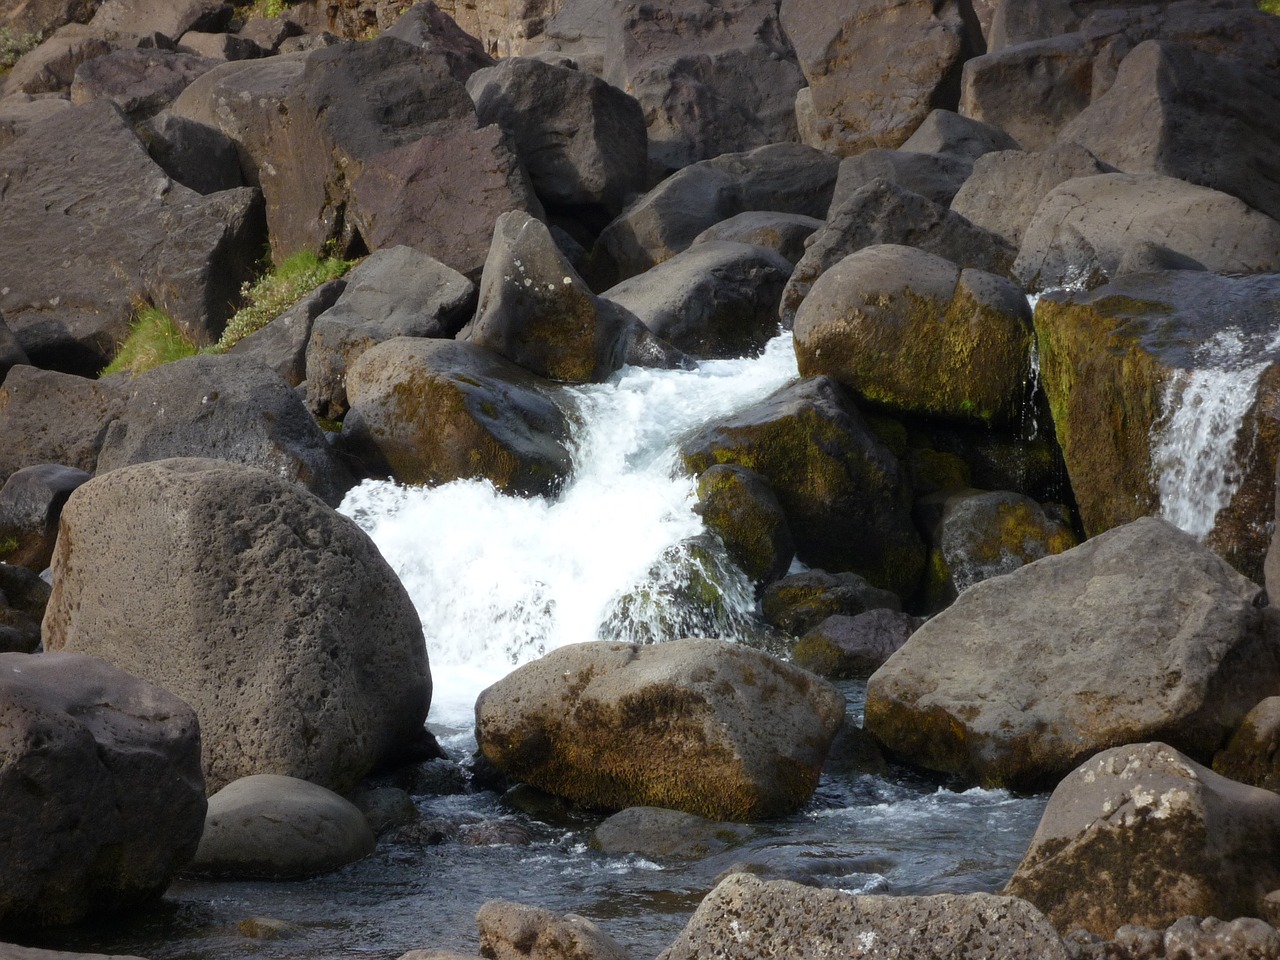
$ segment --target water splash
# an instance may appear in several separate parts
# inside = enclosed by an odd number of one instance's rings
[[[755,602],[750,583],[727,559],[694,510],[695,486],[678,464],[679,441],[707,421],[755,403],[798,375],[791,336],[784,333],[756,359],[705,362],[695,371],[624,370],[609,383],[570,389],[580,421],[574,432],[574,476],[555,500],[507,497],[485,482],[461,481],[432,488],[405,488],[390,482],[369,481],[352,490],[339,508],[368,532],[408,589],[424,625],[435,686],[431,719],[437,723],[467,725],[477,693],[514,667],[565,644],[605,638],[646,642],[691,634],[733,636],[746,625]]]
[[[1260,379],[1280,348],[1280,333],[1265,340],[1265,335],[1247,334],[1237,327],[1224,328],[1194,351],[1191,369],[1177,370],[1165,384],[1161,405],[1163,414],[1155,426],[1152,447],[1152,464],[1160,500],[1160,516],[1202,541],[1212,530],[1219,512],[1229,504],[1240,487],[1245,450],[1240,435],[1245,416],[1253,404]]]

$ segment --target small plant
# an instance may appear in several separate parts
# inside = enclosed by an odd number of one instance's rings
[[[42,37],[38,32],[30,32],[23,34],[18,34],[8,27],[0,27],[0,72],[9,70],[22,56],[40,44]]]
[[[127,371],[136,376],[157,366],[196,354],[199,350],[180,329],[167,313],[151,305],[143,305],[138,308],[130,325],[130,332],[112,362],[102,371],[103,375]]]
[[[260,329],[301,300],[308,293],[321,284],[342,276],[351,266],[353,262],[334,257],[321,257],[309,251],[302,251],[284,260],[278,267],[252,283],[245,283],[241,292],[245,305],[229,321],[213,352],[225,352],[241,340]]]

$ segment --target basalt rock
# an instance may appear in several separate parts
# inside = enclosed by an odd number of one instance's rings
[[[833,574],[822,570],[812,570],[784,577],[767,587],[762,596],[762,614],[766,622],[792,636],[800,636],[834,615],[856,615],[874,609],[900,610],[901,602],[893,592],[873,587],[862,577],[852,573]]]
[[[124,49],[90,60],[77,68],[70,89],[70,98],[73,106],[101,99],[111,100],[134,123],[152,116],[167,106],[195,79],[216,65],[216,61],[192,53],[152,49]]]
[[[853,616],[835,614],[826,618],[801,636],[792,651],[792,661],[802,667],[829,679],[867,678],[904,644],[922,623],[919,618],[894,610],[881,608],[868,610]]]
[[[931,111],[914,133],[901,146],[902,151],[963,157],[973,161],[990,152],[1019,149],[1019,143],[1002,129],[962,115],[952,110],[936,109]]]
[[[316,319],[333,308],[346,288],[348,282],[342,278],[323,283],[307,294],[293,306],[258,330],[240,340],[227,351],[230,356],[255,359],[273,369],[292,387],[297,387],[307,380],[307,352]]]
[[[1280,793],[1280,771],[1278,751],[1280,744],[1280,697],[1269,696],[1258,703],[1246,716],[1229,741],[1213,759],[1213,768],[1215,772],[1232,780]]]
[[[96,469],[98,455],[109,424],[117,417],[124,403],[119,379],[98,381],[28,366],[12,368],[0,388],[0,431],[6,442],[0,446],[0,479],[6,480],[20,469],[44,463],[58,463],[92,474]]]
[[[0,652],[34,653],[41,643],[40,626],[50,594],[50,588],[36,572],[14,563],[0,562]],[[0,537],[5,532],[0,527]]]
[[[442,54],[449,65],[452,75],[464,84],[476,71],[493,66],[495,61],[487,52],[476,31],[465,32],[450,13],[460,13],[456,6],[448,13],[431,0],[422,0],[406,10],[384,34],[410,43],[428,52]]]
[[[694,238],[693,245],[706,242],[725,241],[762,247],[774,251],[794,266],[803,255],[807,239],[823,226],[823,221],[809,216],[768,211],[747,211],[708,227]]]
[[[52,554],[61,510],[71,493],[93,475],[84,471],[55,464],[37,464],[14,471],[0,489],[0,560],[13,564],[18,564],[38,572],[48,567]]]
[[[610,816],[592,832],[591,846],[610,856],[632,853],[648,858],[698,859],[724,851],[750,837],[752,830],[745,825],[711,820],[688,813],[656,807],[631,807]]]
[[[696,507],[708,529],[720,537],[733,560],[752,581],[758,584],[767,584],[784,576],[794,557],[794,543],[782,508],[767,481],[756,472],[731,464],[717,464],[706,469],[698,478],[698,503]]]

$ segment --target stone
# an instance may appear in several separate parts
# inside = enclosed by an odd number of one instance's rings
[[[922,623],[920,619],[893,609],[879,608],[864,611],[855,615],[834,614],[826,618],[803,634],[792,649],[792,662],[827,679],[839,680],[868,677],[905,643]]]
[[[1027,227],[1012,268],[1014,276],[1031,292],[1067,286],[1095,287],[1116,276],[1125,253],[1142,242],[1163,246],[1213,273],[1238,274],[1280,270],[1280,223],[1227,194],[1155,174],[1111,173],[1072,179],[1057,186],[1044,198]]]
[[[216,61],[188,52],[178,52],[152,48],[117,50],[86,62],[77,67],[70,89],[70,101],[75,106],[102,99],[115,103],[129,120],[136,122],[149,118],[166,107],[196,78],[216,65]]]
[[[256,360],[275,370],[290,386],[296,388],[307,380],[307,352],[316,319],[333,308],[345,290],[348,282],[344,279],[326,281],[305,295],[293,306],[258,330],[238,341],[226,352],[232,356]]]
[[[1005,892],[1037,904],[1060,931],[1080,927],[1101,937],[1112,937],[1123,924],[1163,928],[1188,915],[1229,919],[1256,915],[1261,899],[1280,882],[1275,858],[1280,852],[1280,797],[1273,793],[1225,779],[1164,743],[1150,742],[1117,747],[1094,756],[1069,774],[1054,791],[1030,846]],[[1166,949],[1179,938],[1166,933]]]
[[[914,247],[943,258],[963,268],[972,268],[1001,276],[1008,276],[1017,252],[1006,240],[976,226],[939,204],[884,179],[878,177],[859,188],[831,210],[824,227],[813,236],[784,291],[780,313],[784,328],[791,328],[800,305],[824,272],[850,255],[868,247],[887,244]]]
[[[987,153],[1020,149],[1017,141],[1002,129],[962,115],[952,110],[934,109],[925,118],[919,127],[901,146],[901,151],[958,156],[974,161]]]
[[[1041,202],[1053,188],[1071,179],[1116,171],[1077,143],[1053,144],[1040,152],[1002,151],[986,154],[975,161],[971,175],[959,189],[950,203],[950,209],[978,227],[995,234],[1017,247]]]
[[[823,221],[809,216],[768,211],[746,211],[708,227],[695,237],[691,246],[707,242],[725,241],[762,247],[774,251],[794,266],[803,255],[807,239],[822,227]]]
[[[200,733],[194,711],[180,699],[95,657],[72,653],[1,653],[0,658],[0,805],[5,811],[5,825],[0,834],[6,853],[0,872],[0,921],[6,928],[66,925],[96,915],[111,916],[159,896],[196,850],[205,813],[204,785],[200,768]]]
[[[4,956],[6,960],[143,960],[131,955],[70,952],[25,947],[10,943],[0,943],[0,955]]]
[[[542,908],[504,901],[488,901],[479,909],[477,917],[482,955],[497,960],[629,960],[628,952],[591,920],[572,914],[559,915]]]
[[[38,573],[47,568],[52,555],[60,513],[67,499],[74,490],[93,476],[89,472],[56,464],[36,464],[18,470],[11,474],[0,489],[0,559],[7,563],[21,565]]]
[[[36,572],[14,563],[0,561],[0,651],[30,654],[39,648],[41,641],[41,624],[51,589]]]
[[[695,359],[719,359],[758,355],[778,332],[778,306],[785,285],[792,272],[792,263],[766,248],[722,241],[697,243],[660,264],[603,292],[602,296],[637,317],[653,333]]]
[[[485,478],[501,491],[528,496],[554,493],[571,471],[568,418],[553,398],[552,385],[480,346],[464,341],[411,338],[397,338],[372,347],[348,370],[347,389],[351,407],[343,426],[343,444],[366,462],[378,466],[403,483],[441,484],[458,479]]]
[[[119,48],[119,44],[106,39],[100,34],[81,24],[71,23],[62,27],[15,63],[4,82],[3,93],[10,94],[68,93],[76,71],[80,65]]]
[[[294,879],[329,872],[367,856],[375,847],[375,838],[362,813],[354,804],[324,787],[295,777],[258,773],[232,781],[209,797],[208,809],[199,846],[189,867],[192,873],[223,879]]]
[[[903,149],[894,150],[873,148],[841,161],[840,172],[832,202],[833,209],[859,188],[879,177],[942,206],[947,206],[972,173],[974,161],[970,157],[947,153],[914,152]]]
[[[205,354],[167,363],[120,384],[121,407],[105,432],[97,463],[98,474],[130,465],[176,457],[206,457],[255,467],[305,488],[334,507],[354,483],[346,466],[339,460],[294,390],[274,371],[254,359]]]
[[[17,35],[36,34],[47,35],[57,28],[70,22],[86,23],[93,16],[101,0],[32,0],[28,2],[5,5],[5,9],[0,12],[0,27],[7,28]]]
[[[454,78],[465,84],[476,71],[494,66],[495,61],[487,52],[477,33],[464,31],[452,15],[460,12],[455,4],[453,10],[448,13],[431,0],[415,3],[401,14],[390,28],[384,31],[385,35],[406,41],[428,52],[443,55]]]
[[[232,12],[230,6],[222,0],[105,0],[98,9],[91,26],[102,33],[137,34],[161,33],[173,40],[190,30],[201,30],[213,32],[223,29],[229,24]]]
[[[647,187],[647,137],[644,112],[635,98],[589,73],[529,58],[513,58],[473,74],[467,84],[480,124],[498,124],[508,133],[541,202],[550,210],[570,210],[580,216],[595,214],[602,226],[621,212],[626,202]]]
[[[647,858],[698,859],[722,852],[750,837],[753,831],[745,825],[711,820],[688,813],[656,807],[630,807],[608,817],[592,832],[591,847],[611,856],[634,854]]]
[[[1020,419],[1031,373],[1031,315],[1022,289],[1007,279],[975,269],[964,269],[936,255],[911,247],[888,244],[864,248],[833,265],[816,280],[794,316],[795,349],[801,376],[831,375],[866,403],[898,413],[937,417],[1003,427]]]
[[[441,0],[440,9],[456,21],[461,31],[478,40],[486,53],[492,57],[505,57],[520,56],[535,50],[548,23],[564,4],[555,0],[498,0],[498,2],[468,3],[464,0]]]
[[[191,30],[181,35],[179,39],[179,50],[215,61],[234,61],[260,58],[269,55],[271,51],[264,48],[249,38],[235,34],[215,32],[206,32]]]
[[[397,337],[451,337],[458,333],[474,309],[477,288],[465,277],[436,259],[404,245],[377,250],[348,273],[339,299],[314,319],[305,349],[305,376],[308,407],[320,417],[340,419],[348,408],[345,380],[350,365],[370,346]]]
[[[216,128],[177,116],[167,111],[162,111],[139,127],[139,134],[151,158],[175,181],[203,196],[244,186],[235,146],[229,138]]]
[[[811,570],[786,576],[767,587],[762,596],[762,614],[767,623],[796,638],[813,629],[833,615],[857,615],[874,609],[900,610],[901,602],[895,593],[871,586],[864,578],[852,573],[831,573],[821,570]]]
[[[198,345],[214,341],[230,315],[242,283],[251,278],[262,239],[261,198],[247,187],[204,197],[174,182],[152,161],[117,106],[104,100],[61,111],[33,127],[0,154],[0,181],[6,182],[0,213],[7,226],[0,243],[0,312],[34,364],[96,375],[125,338],[136,304],[145,301],[165,311]],[[111,249],[110,259],[98,254]]]
[[[34,95],[15,93],[0,99],[0,149],[4,148],[22,135],[33,125],[60,111],[70,107],[69,99],[64,96],[56,94],[44,94]]]
[[[713,956],[729,960],[754,960],[766,952],[777,960],[803,960],[816,956],[855,956],[878,960],[910,956],[924,960],[963,957],[967,960],[1066,960],[1069,954],[1046,917],[1024,900],[987,894],[919,896],[859,896],[832,889],[816,889],[785,880],[766,881],[739,872],[723,879],[704,899],[674,943],[659,955],[659,960],[685,960]]]
[[[1187,535],[1157,518],[1144,518],[1100,535],[1071,550],[968,588],[953,605],[926,623],[868,682],[866,728],[892,753],[915,764],[985,785],[1032,791],[1054,783],[1091,754],[1120,744],[1158,738],[1207,763],[1253,704],[1274,690],[1280,664],[1273,632],[1256,603],[1260,590]]]
[[[28,366],[12,368],[0,388],[0,434],[6,438],[0,448],[0,480],[6,481],[20,469],[44,463],[56,463],[92,474],[96,469],[98,455],[108,426],[118,415],[123,403],[118,380],[98,381]]]
[[[935,107],[955,107],[955,76],[972,47],[959,2],[861,0],[857,3],[835,6],[816,0],[782,0],[779,16],[808,82],[817,123],[810,143],[846,157],[873,147],[894,149],[902,145]]]
[[[542,222],[517,210],[499,216],[481,281],[476,316],[460,336],[464,340],[492,351],[542,378],[573,383],[602,382],[623,364],[625,346],[624,331],[635,320],[625,310],[593,293],[569,263]]]
[[[1280,736],[1280,697],[1268,696],[1251,709],[1226,744],[1213,758],[1213,770],[1228,779],[1280,793],[1280,770],[1277,766],[1277,749]]]
[[[29,365],[30,361],[25,352],[5,323],[2,315],[0,315],[0,383],[2,383],[11,368],[18,365]]]
[[[64,507],[53,563],[54,590],[43,625],[46,649],[92,652],[185,698],[200,717],[204,777],[211,792],[254,772],[280,772],[346,791],[377,765],[421,753],[431,684],[420,620],[400,581],[360,528],[293,484],[253,468],[212,460],[174,459],[121,468],[82,485]]]
[[[248,16],[237,32],[238,37],[251,41],[269,54],[276,54],[284,40],[299,36],[305,31],[296,22],[285,17]]]
[[[662,806],[713,819],[747,822],[795,811],[815,789],[826,751],[844,717],[844,697],[824,681],[762,653],[723,640],[685,639],[650,645],[596,642],[564,646],[518,669],[480,694],[476,707],[476,738],[485,757],[507,776],[590,808],[615,810],[638,805]]]
[[[782,508],[767,481],[755,472],[733,464],[715,464],[704,470],[698,478],[698,501],[696,508],[708,529],[720,538],[734,563],[756,584],[766,585],[782,577],[788,570],[794,557],[794,543]]]
[[[909,495],[898,460],[869,427],[843,388],[831,378],[816,376],[782,388],[759,403],[736,414],[709,422],[682,445],[681,456],[687,469],[697,475],[715,463],[732,463],[759,472],[771,485],[785,513],[801,562],[828,570],[856,572],[876,586],[907,596],[915,590],[923,569],[925,551],[909,515]]]

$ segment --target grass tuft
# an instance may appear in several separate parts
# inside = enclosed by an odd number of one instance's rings
[[[339,278],[352,266],[352,262],[333,257],[322,258],[310,251],[303,251],[288,258],[277,268],[242,288],[242,294],[245,304],[228,322],[214,352],[224,352],[246,337],[260,329],[297,303],[314,288],[330,280]]]
[[[39,32],[30,32],[22,34],[15,33],[10,27],[0,27],[0,74],[12,68],[21,57],[39,45],[42,38]]]
[[[139,307],[131,323],[130,333],[109,365],[102,372],[102,376],[127,371],[134,377],[160,365],[197,354],[198,349],[165,312],[149,304]]]

